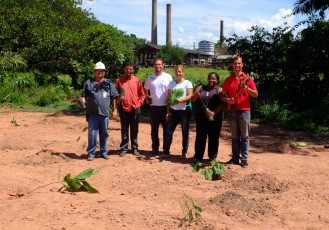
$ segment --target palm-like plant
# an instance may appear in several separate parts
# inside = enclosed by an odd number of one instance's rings
[[[4,71],[13,69],[19,67],[26,66],[26,62],[19,54],[9,51],[5,51],[7,52],[0,52],[0,71]]]
[[[329,0],[297,0],[294,4],[294,8],[293,12],[296,14],[310,14],[314,13],[318,11],[323,11],[329,8]]]

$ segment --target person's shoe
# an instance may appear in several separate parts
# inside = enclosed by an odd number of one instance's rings
[[[152,152],[150,152],[154,155],[158,155],[159,154],[158,150],[152,150]]]
[[[227,165],[239,165],[239,160],[238,160],[232,158],[227,162],[223,164]]]
[[[243,168],[247,168],[248,167],[248,163],[247,160],[241,160],[241,167]]]
[[[140,154],[138,150],[136,149],[133,150],[133,155],[138,156],[140,156]]]
[[[89,161],[93,161],[94,157],[95,156],[88,156],[87,160]]]
[[[102,157],[107,160],[109,159],[109,156],[107,154],[103,154]]]
[[[119,157],[124,157],[125,156],[127,152],[125,151],[121,151],[119,155],[121,156]]]
[[[169,158],[170,156],[170,154],[161,154],[160,158]]]

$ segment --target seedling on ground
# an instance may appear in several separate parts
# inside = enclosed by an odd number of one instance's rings
[[[90,193],[99,193],[99,191],[90,185],[86,180],[88,178],[92,175],[98,174],[99,170],[100,169],[95,169],[89,168],[80,173],[76,176],[73,178],[71,178],[71,174],[67,174],[63,179],[62,181],[59,181],[50,183],[39,187],[35,189],[28,193],[30,194],[38,189],[54,184],[58,183],[62,184],[65,189],[70,192],[85,191],[89,192]]]
[[[11,121],[11,123],[15,126],[19,126],[14,116]]]
[[[211,166],[205,169],[201,172],[202,176],[203,174],[207,180],[216,180],[221,179],[221,175],[224,173],[225,169],[224,165],[214,160],[212,161],[211,162]],[[198,162],[194,164],[193,168],[193,172],[199,172],[200,168],[202,167],[202,163],[200,162]]]
[[[90,193],[99,193],[97,189],[93,188],[85,179],[89,177],[98,173],[100,171],[90,168],[82,172],[73,178],[72,179],[70,174],[68,174],[66,175],[63,180],[63,184],[66,188],[66,190],[71,192],[80,191],[86,191]]]
[[[185,216],[182,218],[181,219],[181,225],[188,221],[190,223],[194,221],[198,221],[201,217],[202,208],[194,203],[193,199],[187,196],[185,196],[183,202],[180,202],[181,207],[183,212]]]

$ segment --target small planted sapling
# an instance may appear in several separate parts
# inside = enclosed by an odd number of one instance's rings
[[[92,175],[93,175],[97,174],[100,170],[99,169],[95,169],[89,168],[80,173],[76,176],[73,178],[71,178],[71,174],[67,174],[63,179],[62,181],[59,181],[59,177],[57,182],[54,182],[38,187],[27,194],[30,194],[36,190],[50,185],[58,183],[62,184],[67,191],[72,192],[82,191],[86,191],[90,193],[99,193],[99,191],[90,185],[86,180],[88,178]]]
[[[80,173],[76,176],[73,178],[72,179],[70,174],[67,174],[64,178],[62,182],[65,187],[67,191],[73,192],[78,191],[86,191],[90,193],[99,193],[97,189],[93,188],[86,180],[86,178],[87,178],[98,173],[99,171],[99,169],[92,169],[90,168]]]
[[[214,160],[212,161],[211,162],[211,166],[207,168],[202,171],[201,172],[202,176],[203,174],[207,180],[216,180],[221,179],[221,175],[224,173],[225,169],[224,165]],[[193,172],[199,172],[200,168],[202,167],[202,163],[201,162],[197,162],[193,167]]]
[[[15,126],[19,126],[19,125],[16,120],[14,116],[11,121],[11,123]]]
[[[181,218],[181,225],[187,221],[190,223],[194,221],[198,221],[201,217],[202,208],[200,206],[196,205],[192,198],[187,196],[186,195],[183,202],[180,202],[182,210],[184,214],[184,216],[185,217]]]

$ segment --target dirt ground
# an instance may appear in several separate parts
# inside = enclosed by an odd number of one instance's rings
[[[54,114],[19,112],[3,106],[0,110],[0,229],[144,229],[311,229],[329,229],[329,150],[324,148],[325,141],[311,139],[302,133],[282,131],[267,125],[252,125],[249,167],[244,169],[237,165],[228,167],[220,180],[208,181],[199,173],[192,172],[192,157],[194,153],[195,124],[191,123],[190,136],[190,148],[186,159],[180,158],[181,146],[181,131],[179,127],[175,132],[170,159],[156,159],[150,152],[150,127],[147,116],[141,119],[139,136],[140,158],[128,153],[125,157],[119,157],[120,131],[120,122],[110,120],[110,137],[108,143],[110,159],[95,158],[91,163],[86,160],[85,146],[87,141],[86,122],[84,117],[61,112]],[[73,176],[88,168],[97,168],[101,171],[86,180],[98,190],[99,194],[80,192],[71,193],[62,189],[62,184],[57,183],[42,187],[41,186],[60,181],[68,172]],[[201,219],[190,223],[186,221],[181,224],[181,220],[186,214],[182,208],[189,199],[202,208]],[[226,161],[230,159],[230,147],[229,130],[225,122],[221,134],[218,161]],[[298,147],[297,142],[305,142],[308,146]],[[31,193],[34,188],[40,188]]]

